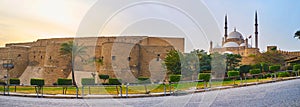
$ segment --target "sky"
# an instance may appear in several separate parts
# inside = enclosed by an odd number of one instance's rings
[[[259,47],[262,51],[266,50],[266,46],[271,45],[277,45],[279,49],[291,51],[300,51],[300,41],[292,37],[297,30],[300,30],[300,9],[297,9],[300,0],[193,0],[187,1],[184,5],[193,7],[198,5],[192,3],[192,1],[202,2],[209,11],[217,25],[214,32],[216,31],[219,33],[207,33],[213,35],[206,35],[209,36],[216,36],[213,41],[220,44],[223,35],[224,19],[224,15],[228,14],[228,22],[229,32],[233,31],[234,27],[245,37],[254,34],[254,14],[257,9],[259,21]],[[38,39],[64,37],[74,37],[88,12],[97,2],[97,0],[28,0],[24,1],[14,0],[0,0],[0,46],[3,46],[7,43],[26,42],[31,42]],[[157,36],[165,36],[172,33],[175,34],[189,35],[191,31],[195,31],[191,26],[189,30],[188,25],[193,26],[180,12],[173,11],[172,9],[162,6],[146,5],[136,6],[136,7],[127,9],[120,14],[116,15],[116,18],[112,18],[110,23],[106,23],[108,27],[103,29],[109,36],[109,32],[119,32],[130,35],[134,31],[140,31],[139,35],[150,35],[147,33],[143,34],[143,32],[153,32],[158,31]],[[204,40],[202,37],[191,36],[187,39],[193,42],[185,42],[189,45],[202,45],[195,40]],[[110,5],[105,5],[105,7],[96,14],[100,15],[118,4],[111,3]],[[121,24],[119,23],[129,22],[133,20],[141,19],[146,16],[149,17],[156,17],[149,20],[144,19],[130,24]],[[120,30],[116,31],[116,22],[120,25],[126,25],[127,29]],[[138,29],[148,24],[149,24],[150,28]],[[169,29],[168,31],[161,31],[160,27]],[[196,8],[192,11],[202,11]],[[206,45],[210,40],[206,38]],[[153,11],[148,11],[150,7]],[[177,22],[175,23],[165,23],[167,22]],[[141,13],[142,15],[133,13]],[[159,27],[152,27],[155,25]],[[167,19],[167,21],[161,21]],[[205,21],[207,19],[201,19]]]

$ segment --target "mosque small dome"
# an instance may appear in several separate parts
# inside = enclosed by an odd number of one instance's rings
[[[223,47],[227,48],[228,47],[239,47],[239,45],[235,42],[228,42],[224,44]]]

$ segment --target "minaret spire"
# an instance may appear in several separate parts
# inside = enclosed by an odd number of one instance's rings
[[[258,19],[257,10],[255,13],[255,48],[258,48]]]
[[[227,13],[225,16],[225,25],[224,29],[225,31],[224,35],[225,37],[225,41],[227,39],[228,33],[227,20]]]

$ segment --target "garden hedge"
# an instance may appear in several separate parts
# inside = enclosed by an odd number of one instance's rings
[[[179,82],[181,78],[181,75],[170,75],[170,82]]]
[[[239,76],[239,72],[237,71],[228,71],[227,75],[229,76],[227,77],[234,77]]]
[[[121,85],[122,83],[121,84],[122,80],[121,79],[111,78],[109,80],[109,85]]]
[[[138,79],[138,83],[145,84],[150,84],[151,82],[149,78],[145,77],[139,77]]]
[[[210,80],[211,76],[211,74],[209,73],[200,73],[198,76],[198,80],[202,80],[206,82],[208,82]]]
[[[289,72],[285,72],[287,71],[283,72],[279,72],[277,73],[278,77],[289,77],[290,76]]]
[[[9,81],[10,84],[13,85],[20,85],[20,79],[18,78],[10,78]]]
[[[44,79],[38,78],[31,78],[30,83],[31,85],[44,86],[45,82],[44,84]]]
[[[95,85],[95,79],[93,78],[82,78],[81,80],[81,84],[84,85]]]
[[[72,85],[72,79],[62,78],[58,78],[57,83],[57,85]]]
[[[254,74],[260,74],[261,72],[261,70],[259,69],[251,69],[249,73],[253,75]]]
[[[109,75],[99,75],[99,78],[105,80],[109,79]]]
[[[279,65],[275,65],[273,66],[269,66],[269,70],[273,72],[279,71],[281,66]]]

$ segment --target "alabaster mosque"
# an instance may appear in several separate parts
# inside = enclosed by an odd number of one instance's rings
[[[99,74],[107,74],[112,78],[124,77],[129,80],[138,77],[150,77],[152,81],[158,81],[163,80],[166,76],[165,68],[161,65],[169,50],[174,49],[184,53],[185,42],[184,38],[151,37],[146,36],[120,36],[116,37],[91,37],[69,38],[62,38],[40,39],[36,41],[23,43],[9,43],[0,48],[0,54],[1,64],[8,63],[13,63],[16,68],[9,70],[9,78],[20,78],[22,84],[30,84],[30,78],[41,78],[45,79],[45,85],[51,85],[56,82],[58,78],[70,78],[71,72],[69,64],[69,60],[60,54],[61,44],[71,41],[76,41],[76,43],[85,47],[87,55],[80,58],[75,58],[75,75],[77,83],[80,84],[81,78],[90,78]],[[241,64],[252,64],[254,59],[248,56],[260,54],[258,46],[258,22],[257,13],[255,13],[255,27],[254,31],[255,45],[254,47],[249,44],[249,38],[244,36],[236,29],[232,32],[228,34],[227,15],[225,17],[225,31],[221,46],[212,42],[210,44],[210,53],[218,52],[219,53],[228,53],[239,54],[243,56]],[[296,60],[300,57],[300,52],[288,52],[278,50],[283,54],[290,56],[291,60]],[[103,60],[103,64],[91,63],[88,60],[92,58],[100,58]],[[0,79],[6,75],[6,70],[0,65]],[[268,49],[276,47],[277,46],[269,46]]]

